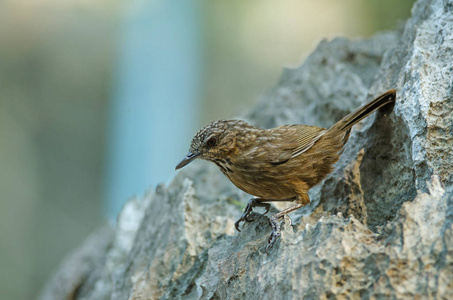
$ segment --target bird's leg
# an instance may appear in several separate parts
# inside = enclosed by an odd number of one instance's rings
[[[298,203],[294,205],[270,217],[269,220],[272,230],[271,234],[269,237],[268,241],[268,245],[266,249],[266,254],[272,248],[277,238],[281,235],[281,231],[280,222],[283,217],[287,214],[304,206],[306,206]]]
[[[310,203],[309,199],[308,194],[304,194],[298,197],[297,198],[297,203],[294,205],[284,210],[283,210],[269,218],[269,221],[272,228],[272,231],[268,239],[268,244],[266,248],[266,254],[272,248],[274,244],[277,239],[281,234],[281,231],[280,222],[284,217],[286,215],[300,208],[305,206]]]
[[[249,217],[254,207],[258,206],[261,207],[265,207],[266,210],[264,214],[268,212],[270,208],[270,204],[262,202],[260,198],[252,198],[247,205],[241,217],[235,222],[235,226],[238,231],[240,232],[239,226],[241,221],[245,221],[249,222],[253,221],[253,219],[249,219]]]
[[[265,202],[280,201],[293,201],[297,199],[295,198],[285,199],[279,200],[275,200],[259,198],[252,198],[247,205],[242,215],[235,223],[235,225],[236,229],[240,232],[239,226],[241,221],[245,221],[250,222],[254,220],[253,217],[251,220],[249,217],[254,207],[258,206],[259,207],[265,207],[266,211],[262,214],[264,215],[268,212],[270,208],[270,204]]]
[[[245,220],[246,222],[250,222],[254,221],[254,218],[251,218],[250,215],[253,210],[251,209],[256,206],[261,207],[265,207],[265,211],[266,212],[262,213],[262,217],[263,216],[268,213],[268,212],[270,208],[270,203],[260,202],[255,201],[255,203],[250,210],[249,214],[246,216]]]

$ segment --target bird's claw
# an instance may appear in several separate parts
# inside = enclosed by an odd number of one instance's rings
[[[274,217],[276,216],[273,216],[269,218],[269,221],[272,228],[272,231],[268,239],[268,244],[266,248],[266,253],[268,254],[269,251],[273,246],[277,239],[281,234],[281,231],[280,224],[277,218]]]
[[[254,220],[254,218],[249,216],[253,212],[253,208],[256,206],[265,207],[265,212],[261,215],[264,215],[269,212],[270,207],[270,203],[264,203],[256,200],[260,198],[252,198],[247,205],[241,217],[235,222],[235,226],[238,231],[240,232],[239,226],[242,221],[249,222],[255,221]]]
[[[239,233],[240,232],[242,231],[239,229],[240,222],[243,221],[242,218],[242,217],[236,221],[234,225],[235,225],[235,227]]]
[[[235,226],[238,231],[240,232],[240,231],[239,227],[241,222],[244,221],[250,222],[253,221],[253,217],[252,219],[249,219],[249,216],[253,210],[253,208],[256,204],[256,202],[255,198],[252,198],[247,205],[241,217],[235,222]]]
[[[269,212],[270,208],[270,204],[268,203],[263,203],[266,210],[265,211],[262,215],[263,215],[263,216]]]

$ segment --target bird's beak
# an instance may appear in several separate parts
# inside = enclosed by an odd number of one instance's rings
[[[175,170],[177,170],[185,166],[198,157],[200,153],[189,152],[186,157],[183,158],[176,167]]]

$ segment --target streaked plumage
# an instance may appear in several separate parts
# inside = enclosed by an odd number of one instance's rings
[[[279,227],[278,220],[288,213],[309,203],[308,190],[323,180],[333,169],[333,165],[337,162],[349,135],[352,126],[382,106],[395,101],[395,90],[391,90],[361,107],[338,122],[328,129],[305,125],[286,125],[270,129],[260,129],[240,120],[219,120],[211,123],[201,129],[192,140],[189,155],[178,164],[177,169],[184,166],[196,158],[200,158],[214,162],[227,177],[240,189],[259,198],[251,201],[246,211],[236,224],[247,219],[254,205],[269,207],[264,202],[290,200],[297,202],[294,206],[271,217],[271,222],[273,229],[269,246],[271,247],[279,233]]]

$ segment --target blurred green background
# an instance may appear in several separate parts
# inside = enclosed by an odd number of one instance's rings
[[[134,89],[134,81],[124,84],[134,71],[127,68],[130,56],[137,55],[136,61],[146,63],[153,53],[159,53],[159,44],[151,45],[149,53],[134,52],[126,37],[135,34],[135,40],[146,40],[147,36],[130,28],[146,28],[178,21],[178,10],[190,8],[191,14],[182,15],[192,35],[185,35],[194,61],[181,59],[176,65],[183,67],[188,62],[196,72],[191,94],[199,95],[180,112],[181,106],[174,106],[162,114],[167,122],[187,127],[190,134],[179,135],[177,129],[168,136],[149,136],[151,143],[173,148],[172,140],[179,141],[176,157],[157,153],[160,160],[167,161],[173,167],[187,150],[192,136],[197,128],[215,119],[231,118],[251,105],[257,98],[278,81],[283,67],[297,67],[321,39],[337,36],[366,37],[377,31],[394,29],[401,20],[409,17],[413,1],[368,0],[364,1],[307,0],[187,1],[184,8],[176,1],[65,0],[2,0],[0,6],[0,299],[33,299],[64,256],[81,243],[88,234],[105,220],[114,189],[109,188],[110,173],[119,171],[109,166],[112,162],[111,147],[123,144],[121,130],[111,130],[117,125],[115,112],[126,96],[140,98],[141,90]],[[179,37],[174,31],[157,30],[152,33],[165,43]],[[171,167],[163,176],[142,177],[151,188],[174,173]],[[176,89],[192,73],[188,72],[169,83]],[[159,71],[151,64],[145,73],[134,74],[141,79]],[[142,194],[147,187],[133,189],[129,196],[121,196],[123,202],[135,194]],[[178,116],[193,116],[178,123],[172,118],[171,110]],[[144,163],[140,167],[153,169],[153,158]],[[174,16],[168,19],[163,14],[155,21],[161,10]],[[119,183],[124,176],[134,180],[134,174],[118,175]],[[156,98],[146,96],[151,108]],[[124,85],[131,93],[121,93]],[[152,128],[161,126],[151,123]]]

